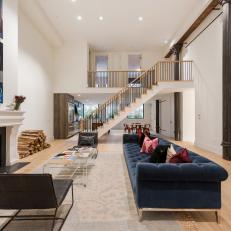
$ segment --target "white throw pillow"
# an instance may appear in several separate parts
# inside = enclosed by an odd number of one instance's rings
[[[167,152],[166,163],[169,163],[170,159],[175,155],[177,154],[172,144],[171,144],[170,148],[168,148]]]

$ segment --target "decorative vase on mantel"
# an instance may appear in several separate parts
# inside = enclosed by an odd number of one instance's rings
[[[15,103],[14,109],[15,111],[19,111],[21,103]]]
[[[17,111],[19,111],[20,107],[21,104],[25,101],[26,97],[22,96],[15,96],[14,110]]]

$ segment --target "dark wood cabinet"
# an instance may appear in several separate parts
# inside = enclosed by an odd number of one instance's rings
[[[79,124],[76,120],[76,110],[75,101],[73,96],[69,94],[60,94],[56,93],[58,94],[54,94],[54,138],[57,139],[65,139],[70,137],[78,133],[79,129]]]

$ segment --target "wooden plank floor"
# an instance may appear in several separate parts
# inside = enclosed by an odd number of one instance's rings
[[[222,159],[220,155],[204,150],[195,146],[190,143],[184,142],[174,142],[176,143],[212,160],[224,167],[228,171],[230,176],[229,179],[222,183],[222,207],[220,215],[220,224],[217,224],[215,220],[215,216],[213,212],[192,212],[191,214],[195,220],[200,231],[231,231],[231,162]],[[33,171],[40,166],[51,157],[57,153],[64,150],[77,144],[77,136],[67,140],[56,140],[51,143],[52,145],[50,148],[28,157],[20,161],[27,161],[31,162],[31,163],[18,171],[18,173],[29,173]],[[109,135],[105,135],[99,140],[99,144],[98,148],[99,152],[122,152],[122,132],[113,132]]]

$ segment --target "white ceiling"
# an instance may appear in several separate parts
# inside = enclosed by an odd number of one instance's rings
[[[51,24],[55,27],[55,31],[64,42],[83,40],[87,40],[89,44],[93,49],[103,51],[107,50],[114,51],[143,51],[164,50],[170,44],[164,44],[164,40],[171,42],[177,32],[189,17],[200,11],[203,5],[207,0],[78,0],[74,3],[70,0],[20,0],[25,5],[35,2],[43,12],[49,20],[49,24]],[[82,21],[77,20],[78,15],[83,17]],[[101,21],[97,17],[103,16],[105,20]],[[138,19],[139,15],[143,17],[142,23]],[[34,14],[30,17],[36,17]]]

